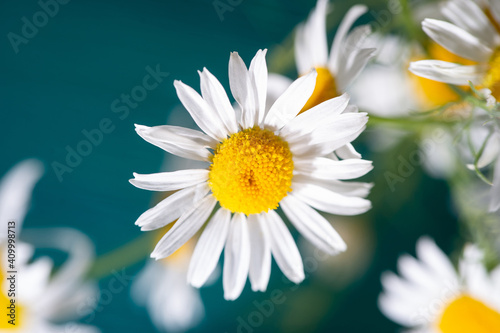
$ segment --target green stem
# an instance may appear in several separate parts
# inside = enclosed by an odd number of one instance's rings
[[[113,272],[132,265],[140,261],[149,255],[152,250],[155,234],[155,232],[146,232],[130,242],[110,252],[103,255],[96,260],[89,271],[88,276],[89,279],[100,279],[109,275]]]
[[[420,28],[418,22],[418,25],[416,24],[412,14],[410,5],[408,0],[400,0],[401,5],[402,9],[402,18],[403,24],[407,32],[411,39],[420,42],[421,45],[425,45],[426,38],[423,32]]]
[[[427,117],[423,118],[411,117],[402,117],[390,118],[382,117],[374,115],[369,116],[368,126],[379,125],[387,125],[396,127],[404,129],[408,129],[419,130],[424,125],[432,125],[451,126],[456,123],[453,121],[446,121]]]

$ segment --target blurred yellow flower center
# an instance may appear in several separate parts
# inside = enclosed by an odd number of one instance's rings
[[[500,48],[497,48],[490,59],[488,67],[488,71],[484,80],[484,86],[492,91],[492,95],[498,100],[500,100]]]
[[[13,291],[15,288],[15,297],[11,294],[11,284],[9,279],[9,274],[5,273],[2,267],[0,270],[0,307],[2,310],[2,318],[0,321],[0,330],[6,329],[9,331],[19,331],[23,330],[21,320],[21,316],[25,314],[24,307],[19,304],[19,286],[16,280],[16,287],[12,289]],[[11,313],[15,313],[15,319],[14,321],[15,325],[8,322],[13,319],[10,315]],[[15,300],[14,305],[15,309],[12,308],[11,298]],[[7,256],[5,252],[0,251],[0,255],[4,255]],[[20,275],[16,275],[16,279],[18,279]]]
[[[414,87],[416,91],[421,107],[426,108],[432,108],[442,106],[448,103],[454,102],[459,100],[460,96],[450,88],[448,84],[421,77],[410,73],[410,77],[414,83]],[[465,65],[474,65],[473,61],[460,57],[452,53],[433,41],[431,41],[429,45],[429,57],[433,59],[457,63]],[[463,86],[460,88],[467,90],[469,86]],[[416,58],[413,60],[420,60],[423,58]]]
[[[173,253],[169,256],[158,261],[168,267],[172,268],[172,265],[180,269],[184,268],[189,262],[189,260],[193,253],[197,238],[193,237]],[[158,230],[156,233],[152,247],[153,248],[161,239],[177,222],[177,220],[172,223]]]
[[[317,76],[315,88],[311,96],[305,105],[300,112],[301,113],[325,101],[338,96],[336,84],[334,77],[329,70],[330,69],[320,67],[315,68],[317,72]]]
[[[221,206],[233,212],[239,212],[247,215],[259,213],[277,208],[280,201],[290,191],[294,165],[288,143],[272,132],[255,126],[255,127],[241,131],[232,135],[217,146],[213,155],[209,176],[209,185],[214,195],[218,200]]]
[[[500,314],[483,303],[475,299],[465,295],[462,295],[450,303],[446,308],[439,321],[439,329],[444,333],[485,333],[500,332]]]

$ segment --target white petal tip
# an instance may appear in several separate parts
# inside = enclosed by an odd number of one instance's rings
[[[233,301],[237,299],[239,295],[232,295],[224,294],[224,299],[228,301]]]
[[[267,288],[268,287],[258,286],[252,286],[251,288],[253,292],[265,292]]]
[[[192,287],[197,288],[198,288],[198,289],[202,287],[204,283],[200,283],[200,281],[195,281],[191,280],[190,282],[188,279],[188,282]]]

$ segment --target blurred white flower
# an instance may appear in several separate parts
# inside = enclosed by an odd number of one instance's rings
[[[326,19],[329,4],[329,0],[318,0],[316,6],[310,14],[306,22],[297,27],[294,46],[297,69],[299,76],[306,75],[310,70],[315,69],[317,73],[315,89],[300,112],[304,112],[325,101],[345,93],[350,85],[358,76],[366,65],[375,54],[375,48],[364,48],[364,39],[372,32],[369,25],[360,26],[349,32],[357,19],[367,11],[367,7],[363,5],[353,6],[346,14],[338,28],[329,53],[326,28]],[[293,81],[282,75],[271,73],[269,77],[267,100],[267,110],[271,106]],[[329,157],[336,159],[361,158],[360,154],[355,150],[350,142],[344,146],[340,147]],[[358,108],[351,104],[342,112],[347,113],[358,113]]]
[[[10,169],[0,182],[0,221],[2,228],[0,231],[0,242],[7,240],[7,221],[15,221],[17,230],[21,230],[23,221],[28,210],[32,192],[36,184],[43,174],[44,169],[43,165],[40,161],[33,159],[30,159],[20,162]]]
[[[316,88],[303,109],[306,110],[328,99],[341,95],[360,73],[375,53],[375,48],[364,48],[363,43],[366,37],[371,33],[370,25],[364,25],[357,27],[350,32],[352,26],[358,18],[368,11],[365,5],[354,5],[345,15],[338,28],[329,53],[326,31],[326,19],[328,8],[328,0],[318,0],[316,7],[311,13],[307,21],[297,27],[295,42],[295,58],[299,75],[305,75],[314,67],[318,73]]]
[[[183,332],[198,325],[204,316],[204,309],[199,290],[188,284],[187,280],[188,264],[194,248],[194,241],[190,240],[172,255],[170,257],[157,261],[148,262],[144,269],[140,272],[132,286],[132,297],[138,305],[146,307],[151,318],[154,324],[159,330],[169,332]]]
[[[1,308],[6,309],[15,299],[15,326],[7,322],[13,317],[3,318],[0,322],[0,329],[11,331],[36,333],[71,332],[100,332],[96,328],[67,321],[80,318],[88,313],[81,309],[93,310],[87,304],[97,296],[97,289],[95,285],[83,281],[94,256],[93,245],[87,237],[79,232],[67,228],[30,230],[24,231],[23,235],[35,240],[37,246],[54,248],[68,253],[68,258],[54,274],[52,261],[47,257],[42,257],[30,263],[35,248],[31,245],[20,241],[21,227],[28,208],[32,190],[43,173],[43,165],[38,160],[25,160],[12,168],[2,179],[0,185],[0,211],[1,223],[0,244],[1,266],[0,277],[1,283],[0,300]],[[17,271],[15,275],[17,285],[14,296],[8,278],[13,276],[9,271]],[[12,233],[7,233],[9,222],[16,222],[15,239]],[[8,249],[15,250],[15,262],[7,261]]]
[[[457,271],[446,256],[430,238],[422,237],[417,243],[417,259],[405,254],[399,258],[398,267],[401,277],[391,272],[384,273],[381,279],[384,290],[379,299],[379,308],[388,318],[405,327],[410,328],[412,332],[433,333],[447,333],[466,332],[483,333],[500,332],[500,267],[496,268],[489,274],[482,262],[482,253],[476,246],[468,245],[465,249]]]
[[[451,23],[445,21],[432,19],[425,19],[422,24],[423,29],[430,38],[447,50],[474,63],[465,65],[460,63],[437,60],[423,60],[411,63],[409,69],[415,74],[431,80],[457,85],[468,85],[471,81],[474,85],[487,88],[488,92],[485,97],[490,108],[500,96],[500,33],[497,26],[500,21],[500,1],[489,1],[484,11],[476,2],[469,0],[451,0],[442,7],[442,13]],[[480,147],[484,147],[480,160],[476,164],[477,168],[481,168],[496,160],[500,150],[499,131],[497,124],[491,122],[486,126],[477,123],[476,127],[481,127],[488,133],[480,143]],[[490,206],[490,211],[497,211],[500,207],[500,167],[495,167]],[[471,134],[470,139],[477,142],[477,138]],[[481,148],[475,150],[476,156],[480,154]]]
[[[436,81],[457,85],[468,85],[469,81],[475,85],[479,85],[490,89],[497,100],[500,96],[500,35],[496,28],[494,23],[500,22],[500,5],[498,1],[491,1],[489,8],[493,16],[489,18],[477,3],[471,0],[451,0],[442,7],[442,14],[453,23],[432,19],[425,19],[422,24],[423,29],[428,36],[447,50],[461,57],[471,60],[475,63],[466,65],[440,60],[421,60],[410,64],[410,70],[417,75]]]
[[[140,216],[136,223],[143,230],[154,230],[178,220],[158,243],[151,256],[157,259],[165,258],[177,250],[203,226],[218,202],[221,206],[207,224],[195,249],[188,272],[188,280],[193,286],[201,287],[215,268],[224,247],[223,287],[226,299],[232,300],[240,296],[248,274],[253,290],[266,290],[270,274],[272,253],[279,267],[292,282],[299,283],[304,279],[303,264],[293,238],[276,210],[279,204],[289,219],[302,234],[319,247],[332,254],[345,250],[345,243],[328,222],[315,209],[342,215],[355,215],[367,211],[371,205],[369,201],[352,194],[368,184],[342,182],[341,179],[353,179],[365,174],[372,168],[371,162],[359,159],[346,159],[338,162],[326,156],[333,151],[351,142],[364,130],[367,119],[365,113],[343,113],[350,101],[347,95],[328,100],[302,114],[298,114],[314,91],[317,75],[315,70],[292,83],[270,108],[266,110],[267,78],[266,51],[259,50],[248,68],[236,52],[231,54],[229,65],[229,78],[231,90],[241,109],[241,117],[237,117],[227,95],[219,81],[206,69],[200,72],[202,96],[178,80],[174,83],[178,96],[197,124],[206,133],[174,126],[149,127],[136,125],[136,132],[147,141],[171,153],[185,158],[211,162],[209,169],[184,170],[146,175],[135,174],[130,183],[140,188],[157,191],[180,190]]]

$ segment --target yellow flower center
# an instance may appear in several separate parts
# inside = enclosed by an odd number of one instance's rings
[[[316,84],[313,93],[305,105],[300,112],[301,113],[325,101],[335,97],[339,96],[336,85],[335,78],[327,68],[317,67],[316,69],[317,73]]]
[[[255,127],[241,131],[232,135],[217,145],[212,158],[209,176],[209,185],[214,195],[218,200],[221,206],[233,212],[239,212],[247,215],[259,213],[277,208],[280,201],[290,191],[294,165],[288,143],[272,132],[255,126]]]
[[[11,331],[22,330],[22,325],[21,318],[25,313],[24,306],[19,304],[19,287],[18,283],[19,275],[16,275],[16,287],[12,289],[13,291],[15,288],[15,298],[12,294],[10,281],[6,279],[11,275],[5,272],[2,267],[0,270],[0,307],[2,310],[2,318],[0,321],[0,330],[5,329]],[[10,315],[15,313],[15,320],[13,321],[14,325],[8,322],[14,319]],[[6,256],[6,252],[0,251],[0,255]],[[15,299],[14,308],[11,302],[11,299]]]
[[[484,80],[483,85],[492,91],[492,95],[498,100],[500,100],[500,46],[494,52],[490,59],[488,66],[488,71]]]
[[[439,321],[438,326],[442,333],[483,333],[500,332],[500,314],[483,303],[469,296],[462,295],[450,303],[446,308]]]
[[[422,108],[432,108],[442,106],[448,103],[454,102],[459,100],[460,96],[450,88],[448,84],[421,77],[410,73],[410,77],[414,83],[414,87]],[[433,41],[431,41],[428,49],[430,58],[433,59],[457,63],[465,65],[472,65],[475,63],[470,60],[458,56],[452,53]],[[462,89],[469,90],[469,86],[461,86]],[[421,58],[416,58],[411,61],[423,59]]]

